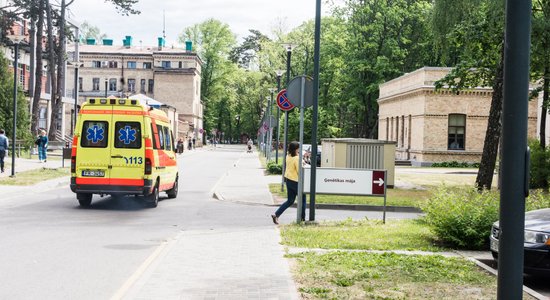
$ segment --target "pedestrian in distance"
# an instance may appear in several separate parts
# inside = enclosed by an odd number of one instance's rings
[[[36,140],[35,143],[38,147],[38,149],[39,161],[45,163],[47,159],[48,138],[45,130],[40,130],[39,135]]]
[[[1,173],[4,173],[4,158],[6,154],[6,152],[9,148],[9,143],[8,139],[5,135],[5,131],[2,129],[0,129],[0,169]]]
[[[194,150],[195,148],[196,140],[194,136],[192,139],[192,146]]]
[[[192,144],[192,140],[189,136],[188,141],[188,150],[192,150],[193,146]]]
[[[183,138],[180,137],[177,142],[177,153],[182,154],[184,150],[184,143]]]
[[[247,146],[247,151],[248,153],[252,153],[253,140],[252,139],[248,139]]]
[[[292,141],[288,146],[286,160],[286,168],[284,176],[286,182],[287,192],[287,201],[282,204],[272,216],[271,214],[272,219],[275,224],[279,224],[278,219],[287,208],[294,204],[296,198],[298,194],[299,166],[299,158],[300,144],[296,141]],[[305,218],[306,196],[303,193],[302,201],[302,205],[301,220],[304,222]]]

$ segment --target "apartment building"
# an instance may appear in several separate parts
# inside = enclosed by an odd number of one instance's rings
[[[156,46],[136,46],[132,44],[132,37],[128,36],[123,40],[123,46],[113,45],[113,40],[105,39],[98,43],[93,39],[88,39],[85,44],[78,45],[79,60],[74,59],[74,51],[69,52],[69,58],[66,76],[67,95],[73,95],[75,83],[75,66],[78,66],[78,76],[76,84],[78,91],[78,104],[83,103],[87,98],[98,97],[128,97],[141,94],[174,108],[178,115],[175,127],[178,137],[195,137],[197,141],[202,141],[203,115],[203,104],[200,97],[201,77],[201,61],[197,54],[191,51],[192,47],[191,42],[186,43],[186,49],[165,47],[163,38],[159,38]],[[69,45],[67,49],[75,49],[73,45]]]

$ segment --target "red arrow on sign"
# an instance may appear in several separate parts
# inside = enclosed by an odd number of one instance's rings
[[[384,171],[373,171],[372,194],[375,195],[384,195],[385,185],[384,178],[385,176]]]

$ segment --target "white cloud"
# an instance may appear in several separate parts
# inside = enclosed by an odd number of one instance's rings
[[[240,38],[248,35],[248,29],[257,29],[270,36],[272,27],[280,20],[284,20],[288,29],[294,28],[302,23],[315,17],[315,0],[278,0],[272,1],[262,0],[141,0],[135,7],[141,11],[141,15],[122,16],[117,13],[113,5],[102,0],[76,0],[70,8],[76,21],[81,22],[85,21],[100,28],[101,32],[106,34],[115,41],[115,44],[121,44],[124,36],[129,35],[133,37],[134,45],[138,45],[140,40],[146,45],[156,45],[157,37],[162,36],[163,26],[163,9],[165,13],[167,47],[175,43],[179,35],[185,27],[191,26],[210,18],[217,19],[228,24],[233,32]]]

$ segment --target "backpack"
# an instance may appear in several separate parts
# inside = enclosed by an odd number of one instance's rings
[[[37,138],[34,143],[36,145],[40,145],[40,138]]]

